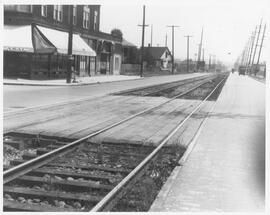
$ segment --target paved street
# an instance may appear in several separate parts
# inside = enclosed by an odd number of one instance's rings
[[[78,86],[61,87],[49,86],[26,86],[4,85],[3,88],[3,100],[4,98],[3,106],[4,112],[22,109],[23,108],[46,105],[62,102],[86,98],[96,97],[122,90],[156,84],[186,79],[187,78],[195,77],[203,75],[206,75],[206,73],[191,73],[193,74],[188,74],[168,76],[161,76],[149,77],[138,80],[123,81],[119,82],[104,83],[92,85]]]

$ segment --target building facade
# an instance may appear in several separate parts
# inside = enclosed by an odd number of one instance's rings
[[[89,76],[103,74],[119,74],[121,68],[122,52],[122,38],[117,37],[100,31],[100,5],[72,5],[72,14],[69,5],[4,5],[4,77],[17,77],[35,79],[53,79],[66,77],[68,54],[67,56],[68,42],[68,33],[71,21],[73,24],[73,59],[73,64],[72,69],[77,76]],[[17,35],[22,33],[21,37]],[[25,47],[28,42],[28,47]]]
[[[171,61],[172,57],[169,49],[167,48],[169,47],[153,47],[149,46],[145,48],[144,53],[144,58],[147,64],[147,66],[153,66],[161,69],[162,70],[169,70],[171,67]]]

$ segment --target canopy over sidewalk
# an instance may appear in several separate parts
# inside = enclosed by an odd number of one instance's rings
[[[40,30],[40,31],[56,48],[58,53],[67,54],[68,52],[68,33],[57,30],[52,29],[39,26],[36,27]],[[96,52],[92,49],[88,45],[79,35],[75,34],[73,34],[72,54],[76,55],[91,56],[96,56]]]
[[[39,53],[52,53],[57,52],[63,54],[68,54],[68,33],[57,30],[52,29],[34,25],[14,26],[4,25],[4,51],[18,52]],[[76,55],[89,56],[96,56],[95,51],[89,47],[87,43],[77,34],[73,34],[72,54]]]

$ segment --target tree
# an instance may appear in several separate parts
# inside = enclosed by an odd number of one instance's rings
[[[117,37],[122,38],[123,36],[123,34],[121,30],[116,28],[115,28],[111,30],[111,35]]]

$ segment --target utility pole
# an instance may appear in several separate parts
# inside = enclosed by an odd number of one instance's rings
[[[252,65],[251,63],[252,67],[251,68],[253,69],[254,62],[257,48],[260,35],[261,27],[262,23],[262,19],[261,19],[259,27],[259,29],[256,42],[253,56],[252,61]]]
[[[166,33],[165,40],[165,47],[167,47],[167,35]]]
[[[184,37],[187,37],[187,73],[189,73],[189,38],[194,36],[188,35]]]
[[[249,56],[251,48],[252,42],[252,37],[250,37],[248,41],[247,48],[247,50],[245,60],[245,75],[247,73],[248,61]]]
[[[262,48],[265,35],[266,25],[265,23],[264,28],[263,35],[261,41],[259,52],[257,61],[256,68],[258,68],[260,57]]]
[[[257,25],[255,29],[255,30],[252,35],[252,42],[251,49],[248,62],[248,69],[247,67],[248,73],[250,72],[249,69],[251,62],[252,55],[254,46],[255,38],[256,37]]]
[[[147,25],[145,25],[145,5],[143,5],[143,24],[138,26],[142,27],[142,36],[141,51],[141,64],[140,73],[140,77],[144,76],[143,75],[143,62],[144,46],[144,41],[145,27],[149,26]]]
[[[197,57],[197,53],[195,53],[194,56],[194,62],[196,62]]]
[[[204,73],[205,71],[205,64],[206,66],[204,59],[205,61],[204,56],[205,49],[203,47],[202,51],[203,49],[202,61],[204,62],[203,71]]]
[[[151,46],[152,48],[153,40],[153,25],[151,25],[151,44],[150,42]]]
[[[244,50],[242,52],[241,56],[241,60],[240,65],[243,66],[244,65],[245,51],[245,47]]]
[[[200,44],[197,44],[198,48],[197,59],[197,66],[199,61],[200,60],[199,57],[200,48]]]
[[[212,55],[213,57],[213,59],[214,71],[216,71],[216,55]]]
[[[202,47],[203,33],[203,29],[202,27],[201,38],[199,46],[198,59],[199,62],[201,59],[201,53]]]
[[[203,49],[202,61],[204,61],[204,55],[205,49],[203,47],[202,51]]]
[[[68,43],[68,55],[67,70],[66,83],[71,83],[71,75],[72,71],[71,70],[73,62],[72,50],[73,32],[73,5],[69,5],[68,9],[69,11],[69,26]]]
[[[211,56],[213,55],[209,54],[209,61],[208,72],[210,72],[211,66]]]
[[[174,28],[179,27],[181,26],[171,25],[166,27],[171,27],[172,29],[172,74],[174,74]]]
[[[199,70],[199,64],[201,60],[201,55],[202,47],[203,33],[203,29],[202,27],[201,38],[198,50],[198,57],[197,66],[197,70]]]

